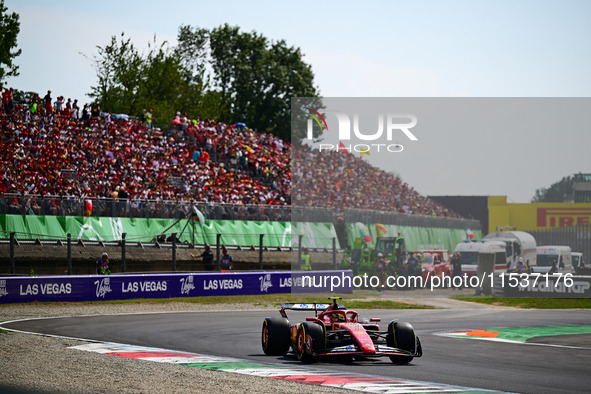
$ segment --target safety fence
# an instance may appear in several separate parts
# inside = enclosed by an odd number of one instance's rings
[[[198,201],[174,200],[157,200],[133,198],[125,199],[82,197],[44,196],[28,194],[0,194],[0,214],[55,216],[75,216],[139,218],[183,219],[192,216],[194,206],[209,220],[235,220],[297,222],[351,222],[392,224],[408,226],[481,230],[481,224],[477,220],[409,214],[397,212],[360,209],[338,209],[284,205],[204,203]]]
[[[297,268],[303,252],[316,254],[315,265],[336,269],[340,263],[340,252],[336,237],[324,240],[316,239],[323,247],[304,247],[305,236],[296,235],[288,240],[287,246],[281,246],[276,240],[283,239],[276,234],[221,234],[206,234],[211,243],[195,244],[179,240],[177,232],[170,233],[168,237],[150,236],[129,237],[125,232],[117,240],[104,240],[75,238],[69,232],[65,237],[11,232],[7,238],[0,239],[0,275],[59,275],[92,274],[96,272],[95,261],[107,252],[113,273],[184,272],[211,270],[220,271],[224,248],[232,256],[233,270],[238,271],[273,269],[291,270],[292,266]],[[202,255],[207,244],[213,254],[213,263],[207,266]],[[222,242],[228,238],[245,240],[245,245]]]
[[[591,254],[591,224],[584,224],[584,225],[560,227],[544,230],[530,231],[536,240],[537,245],[554,245],[569,246],[573,252],[582,252],[584,258],[588,259]]]
[[[79,216],[175,219],[188,218],[192,213],[193,207],[197,207],[206,218],[214,220],[251,220],[290,221],[290,209],[286,206],[245,204],[211,204],[180,200],[159,200],[134,198],[116,199],[104,197],[98,197],[44,196],[29,194],[5,194],[0,197],[0,214],[55,216]]]
[[[266,268],[275,269],[288,268],[293,261],[300,262],[300,256],[282,252],[296,251],[300,253],[305,248],[307,252],[321,254],[314,257],[313,262],[324,267],[334,268],[342,262],[342,252],[355,244],[357,239],[371,235],[370,248],[381,237],[404,237],[408,250],[416,250],[422,245],[431,245],[450,250],[467,236],[466,229],[458,229],[400,226],[385,224],[348,223],[340,227],[330,222],[303,222],[241,221],[209,220],[203,222],[194,218],[166,219],[17,215],[0,215],[0,273],[11,275],[41,274],[48,275],[93,273],[92,264],[104,249],[113,254],[118,272],[145,272],[162,271],[173,272],[203,270],[202,260],[196,258],[206,244],[215,245],[216,261],[220,258],[220,249],[225,248],[236,253],[233,257],[240,263],[235,265],[238,269],[247,270]],[[474,230],[475,235],[480,236],[480,230]],[[344,237],[339,233],[344,229]]]

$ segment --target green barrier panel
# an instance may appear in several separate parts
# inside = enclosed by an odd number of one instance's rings
[[[0,237],[7,238],[10,232],[17,232],[17,238],[38,238],[43,240],[64,239],[69,232],[74,240],[107,241],[119,241],[125,232],[127,242],[152,242],[156,237],[164,232],[168,235],[175,233],[181,242],[200,244],[206,243],[216,244],[216,234],[221,234],[221,244],[259,247],[260,234],[264,234],[263,247],[282,247],[297,246],[299,234],[303,236],[302,243],[304,247],[315,248],[332,248],[336,233],[332,223],[296,223],[284,222],[207,220],[203,227],[196,221],[189,220],[132,218],[85,217],[68,217],[21,215],[0,215]],[[337,239],[337,248],[340,247]]]
[[[294,226],[293,232],[294,236],[294,245],[297,245],[297,236],[303,235],[302,242],[303,247],[312,248],[323,248],[332,249],[333,245],[333,239],[336,239],[336,247],[340,248],[336,232],[332,223],[315,223],[309,222],[303,223],[297,222],[293,222],[290,224]]]
[[[466,230],[458,229],[405,226],[393,225],[383,225],[356,223],[347,223],[348,244],[352,247],[355,245],[355,240],[367,234],[371,237],[371,242],[367,242],[370,248],[374,248],[378,237],[396,237],[399,233],[405,240],[406,250],[413,251],[424,247],[430,250],[430,245],[444,248],[450,251],[454,250],[456,245],[467,238]],[[482,235],[481,230],[471,230],[477,239],[481,239]]]

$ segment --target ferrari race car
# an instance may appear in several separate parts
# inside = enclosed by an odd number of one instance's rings
[[[351,310],[347,310],[344,306],[337,303],[338,297],[331,297],[332,303],[328,304],[282,304],[280,311],[281,317],[268,317],[264,319],[262,327],[262,347],[265,354],[272,356],[282,356],[287,354],[291,348],[298,359],[304,362],[311,362],[318,358],[329,356],[348,355],[359,357],[371,357],[388,356],[394,364],[406,364],[412,361],[414,357],[422,357],[422,350],[420,341],[410,323],[394,321],[389,322],[386,330],[381,332],[379,324],[380,319],[364,319],[360,322],[358,312]],[[306,318],[305,322],[290,324],[285,310],[296,310],[315,311],[315,316]]]

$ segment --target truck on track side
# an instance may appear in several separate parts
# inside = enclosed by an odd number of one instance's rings
[[[476,275],[478,271],[478,266],[479,260],[483,259],[486,256],[494,259],[494,271],[498,273],[505,272],[507,271],[506,251],[506,245],[504,241],[483,240],[479,241],[467,241],[457,244],[454,250],[454,254],[459,252],[461,259],[462,273],[468,274],[469,276]]]
[[[505,242],[506,256],[507,271],[514,271],[521,256],[525,264],[531,267],[536,266],[536,242],[534,237],[529,233],[521,231],[495,231],[497,232],[490,233],[483,237],[483,241],[492,241],[492,240]]]
[[[544,245],[537,247],[537,264],[534,268],[534,272],[539,273],[545,273],[550,271],[553,262],[556,262],[557,268],[559,273],[574,273],[572,262],[571,249],[569,246]]]
[[[380,237],[376,240],[375,247],[371,247],[363,238],[357,238],[351,250],[345,251],[343,258],[342,267],[346,269],[351,268],[355,275],[367,273],[372,274],[374,270],[374,264],[380,252],[394,267],[397,261],[406,251],[404,236],[399,235],[395,237]]]

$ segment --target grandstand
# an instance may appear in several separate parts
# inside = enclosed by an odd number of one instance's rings
[[[180,117],[168,130],[151,129],[145,122],[127,117],[77,118],[74,111],[46,113],[42,107],[33,113],[25,102],[9,113],[1,111],[2,134],[0,139],[0,214],[24,214],[150,217],[171,217],[170,211],[162,207],[187,203],[220,206],[228,204],[232,206],[282,206],[295,205],[344,209],[360,209],[445,217],[461,217],[443,206],[421,195],[395,176],[372,166],[359,158],[337,152],[320,158],[305,146],[295,146],[270,134],[258,133],[241,124],[233,125],[197,118]],[[256,210],[231,208],[220,214],[245,219],[256,217]],[[95,201],[88,209],[81,209],[82,201]],[[303,163],[318,164],[304,168]]]
[[[97,110],[78,117],[76,111],[46,111],[44,106],[21,102],[12,108],[0,110],[0,212],[1,218],[0,261],[7,274],[45,273],[88,273],[88,264],[101,249],[121,258],[118,263],[122,273],[160,270],[193,270],[202,268],[191,256],[191,250],[200,249],[204,243],[233,246],[235,260],[242,269],[283,269],[291,264],[290,249],[298,243],[298,236],[291,233],[289,222],[328,224],[329,234],[303,241],[315,245],[314,268],[336,267],[337,257],[348,244],[347,223],[361,222],[403,226],[448,229],[457,236],[466,228],[478,229],[481,225],[463,219],[443,206],[421,195],[397,177],[373,167],[358,157],[337,152],[321,155],[304,146],[281,140],[272,134],[259,133],[241,124],[230,124],[178,114],[167,128],[160,129],[128,116],[98,116]],[[195,230],[184,232],[189,223],[188,219],[195,206],[206,216],[209,227],[195,238]],[[265,230],[253,221],[288,229],[277,235],[275,230]],[[232,225],[241,224],[243,230],[220,230],[224,224]],[[166,243],[177,235],[181,238],[176,247]],[[135,250],[126,255],[126,246]]]

